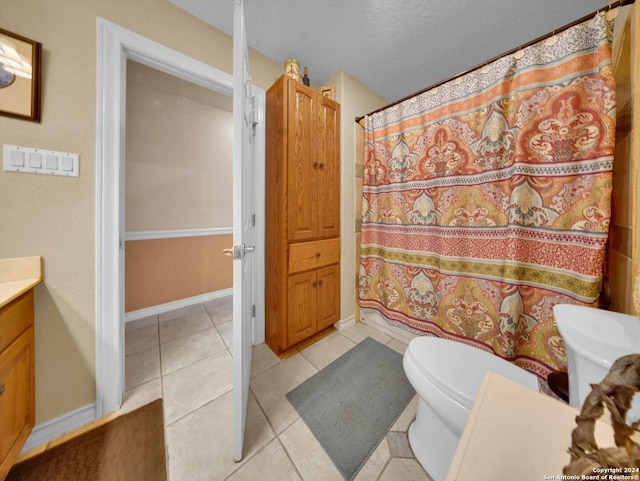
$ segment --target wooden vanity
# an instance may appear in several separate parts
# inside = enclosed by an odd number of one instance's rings
[[[0,480],[4,480],[30,434],[35,422],[34,329],[34,288],[42,279],[41,256],[10,259],[0,259]]]

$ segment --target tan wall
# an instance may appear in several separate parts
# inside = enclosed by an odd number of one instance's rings
[[[633,294],[640,286],[632,281],[638,269],[638,203],[640,147],[640,32],[637,6],[633,5],[626,16],[620,15],[616,21],[616,38],[613,57],[617,87],[617,116],[616,149],[613,174],[612,214],[607,252],[606,273],[608,287],[604,305],[614,311],[638,315],[639,306],[634,306]]]
[[[356,231],[360,229],[355,227],[356,203],[362,201],[355,190],[357,149],[355,135],[356,130],[355,119],[386,104],[384,100],[346,72],[341,71],[328,81],[326,85],[334,85],[336,89],[336,99],[341,105],[341,267],[341,297],[340,320],[346,320],[355,315],[355,302],[356,296],[354,279],[356,274],[353,256],[356,244]]]
[[[232,209],[233,127],[232,98],[129,60],[127,72],[126,153],[126,201],[125,228],[126,232],[157,230],[221,227],[230,227],[232,223]]]
[[[363,191],[364,161],[365,133],[365,129],[361,123],[354,124],[355,132],[355,152],[356,164],[355,185],[354,189],[355,193],[355,269],[355,316],[357,321],[360,321],[359,298],[359,272],[360,264],[361,242],[362,209],[363,205],[362,201]]]
[[[12,144],[80,154],[80,177],[71,178],[4,172],[0,175],[0,258],[43,255],[44,282],[35,289],[36,369],[36,423],[41,423],[95,402],[95,380],[96,202],[96,18],[100,16],[123,27],[226,72],[232,72],[232,39],[164,0],[68,0],[52,2],[48,0],[0,0],[0,27],[43,44],[42,120],[39,124],[0,116],[0,144]],[[283,71],[281,65],[251,51],[252,75],[255,85],[267,89]]]
[[[221,235],[180,238],[127,241],[125,252],[125,286],[126,292],[125,311],[129,312],[220,290],[232,288],[233,263],[232,258],[223,256],[222,250],[233,245],[232,235]]]

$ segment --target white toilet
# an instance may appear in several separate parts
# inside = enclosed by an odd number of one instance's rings
[[[427,336],[412,339],[403,357],[404,371],[419,397],[416,419],[409,428],[409,441],[416,458],[434,481],[444,481],[472,405],[481,385],[486,372],[491,371],[521,384],[533,390],[538,390],[538,380],[535,375],[497,356],[459,342]]]

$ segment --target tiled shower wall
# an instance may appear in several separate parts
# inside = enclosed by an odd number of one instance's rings
[[[613,60],[617,85],[617,103],[616,151],[615,155],[613,177],[612,216],[610,225],[605,272],[605,285],[603,299],[603,306],[613,311],[634,314],[638,309],[633,302],[633,291],[639,288],[633,280],[638,270],[638,178],[640,123],[640,31],[637,7],[633,4],[626,19],[620,17],[616,20],[625,26],[619,30],[614,43]]]

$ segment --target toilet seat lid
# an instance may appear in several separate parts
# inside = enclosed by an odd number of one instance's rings
[[[422,375],[451,398],[470,409],[478,393],[486,372],[491,371],[525,386],[537,391],[538,385],[537,376],[495,355],[456,341],[427,336],[412,339],[407,349],[407,353]]]

